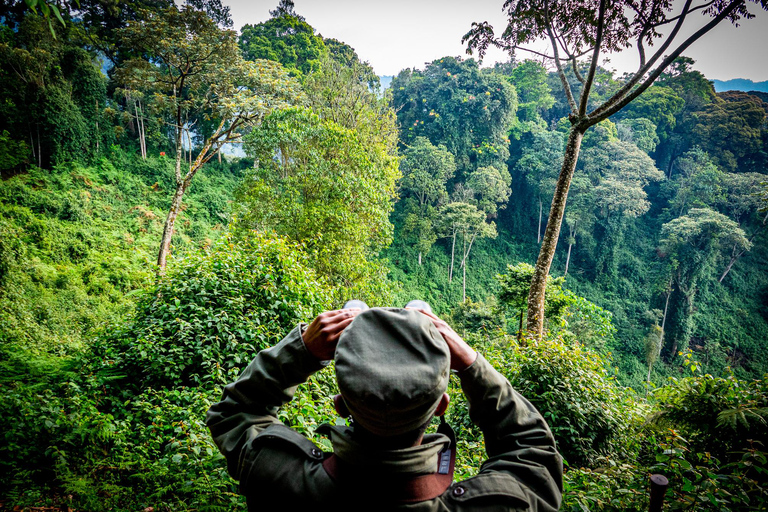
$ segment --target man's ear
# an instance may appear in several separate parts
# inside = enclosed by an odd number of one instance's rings
[[[448,394],[444,393],[439,402],[435,410],[434,415],[435,417],[443,416],[447,410],[448,406],[450,402],[450,398]]]
[[[341,394],[336,394],[333,398],[335,408],[340,417],[345,418],[349,417],[351,415],[347,407]]]

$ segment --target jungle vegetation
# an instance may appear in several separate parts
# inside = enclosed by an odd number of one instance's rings
[[[563,510],[641,510],[648,507],[648,476],[660,472],[671,480],[665,501],[670,510],[759,510],[768,507],[768,228],[768,99],[764,93],[718,92],[681,51],[631,101],[582,132],[560,229],[548,229],[548,216],[573,128],[573,92],[590,76],[589,109],[634,90],[630,78],[577,59],[558,70],[514,53],[506,63],[483,67],[476,59],[445,55],[419,69],[403,69],[385,89],[371,67],[346,43],[319,35],[289,0],[281,0],[267,21],[234,31],[228,9],[218,0],[136,0],[118,4],[81,0],[65,9],[48,1],[0,4],[0,508],[83,510],[246,510],[203,423],[205,411],[259,350],[275,344],[296,324],[356,297],[374,306],[399,306],[416,297],[427,301],[544,413],[567,464]],[[311,378],[278,417],[329,450],[329,441],[314,432],[322,422],[334,422],[335,375],[329,368]],[[451,382],[449,419],[458,433],[457,479],[474,474],[485,456],[481,433],[471,423],[457,382]],[[541,306],[543,336],[529,320],[530,290],[545,237],[555,238]],[[748,17],[742,1],[723,18]],[[627,44],[614,30],[610,45]],[[231,143],[241,144],[245,156],[235,156]]]

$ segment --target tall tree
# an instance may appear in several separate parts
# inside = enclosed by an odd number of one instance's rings
[[[454,201],[443,206],[438,213],[440,236],[451,238],[451,257],[449,269],[449,284],[452,280],[454,267],[456,243],[457,238],[461,234],[461,262],[460,267],[463,271],[463,297],[462,302],[466,300],[466,274],[469,255],[475,240],[479,238],[495,238],[497,234],[495,223],[486,221],[486,215],[474,205],[466,202]]]
[[[173,7],[158,13],[149,13],[142,23],[130,22],[123,32],[126,45],[146,57],[130,59],[118,72],[118,81],[126,87],[151,93],[170,128],[175,149],[175,192],[166,218],[157,261],[160,272],[164,272],[177,217],[182,207],[183,197],[197,172],[228,143],[239,143],[244,129],[256,125],[273,109],[289,105],[299,97],[298,86],[278,64],[267,61],[245,62],[241,56],[234,31],[223,31],[204,13],[185,6],[180,10]],[[193,158],[191,141],[189,142],[190,162],[183,161],[183,137],[194,131],[196,120],[202,118],[215,120],[215,128],[202,142]]]
[[[517,116],[518,121],[512,129],[512,135],[519,140],[521,134],[542,126],[543,122],[541,114],[554,105],[554,99],[547,81],[547,70],[539,63],[532,60],[525,60],[517,65],[510,71],[509,82],[514,85],[518,95],[519,102]]]
[[[671,89],[684,100],[683,108],[677,116],[675,128],[664,143],[660,144],[656,154],[656,160],[660,167],[666,170],[666,174],[670,176],[676,159],[696,145],[697,141],[690,136],[695,122],[695,115],[707,105],[713,102],[717,97],[713,84],[700,72],[693,69],[695,61],[687,57],[678,57],[659,77],[657,84]]]
[[[591,142],[585,150],[582,160],[584,173],[589,177],[592,187],[589,192],[596,221],[594,225],[597,233],[595,237],[599,242],[595,267],[596,276],[603,279],[609,287],[617,278],[618,260],[616,253],[623,240],[624,234],[628,220],[642,215],[648,211],[650,204],[644,189],[649,183],[663,180],[664,174],[656,168],[652,159],[634,144],[622,141],[611,134],[604,140],[600,139],[598,143]],[[589,134],[593,136],[602,132],[610,133],[601,126]]]
[[[243,182],[237,197],[243,208],[239,216],[239,227],[275,231],[305,245],[319,274],[336,286],[341,294],[374,297],[376,286],[381,286],[382,265],[377,259],[378,252],[391,243],[392,229],[389,217],[395,194],[395,183],[399,175],[396,157],[387,155],[385,146],[371,144],[358,136],[356,132],[327,119],[322,119],[308,109],[295,107],[274,112],[246,137],[246,153],[256,159],[256,165],[250,177]]]
[[[714,162],[727,171],[734,172],[739,169],[743,160],[763,150],[762,136],[766,121],[766,104],[755,96],[730,91],[719,95],[715,100],[693,115],[692,138],[709,153]]]
[[[97,65],[95,56],[78,47],[69,41],[73,31],[71,22],[64,27],[55,24],[54,29],[59,35],[56,39],[52,38],[42,18],[29,12],[22,18],[15,31],[3,31],[0,41],[0,131],[7,130],[14,137],[29,143],[33,162],[40,167],[46,167],[66,161],[82,161],[98,153],[109,139],[109,132],[102,114],[106,105],[106,80]]]
[[[283,2],[277,10],[271,11],[273,17],[266,21],[255,25],[246,24],[242,27],[239,42],[243,55],[247,60],[266,59],[279,62],[294,75],[300,77],[308,74],[317,69],[321,58],[327,51],[322,37],[315,34],[315,29],[306,22],[304,18],[294,13],[292,2]],[[281,9],[284,4],[290,7]]]
[[[466,302],[466,278],[468,266],[468,259],[474,242],[479,238],[496,238],[497,234],[496,226],[494,222],[486,222],[486,214],[472,205],[467,205],[470,207],[465,209],[460,224],[460,232],[462,236],[462,259],[461,263],[462,273],[462,302]]]
[[[482,58],[488,47],[492,45],[510,52],[531,50],[554,63],[569,105],[571,127],[563,163],[551,207],[549,219],[537,262],[529,297],[528,331],[538,336],[542,335],[546,281],[554,255],[564,214],[569,188],[577,162],[581,142],[586,130],[621,110],[646,90],[676,58],[692,44],[723,21],[728,20],[735,24],[743,18],[754,17],[748,12],[746,0],[729,0],[717,2],[686,0],[681,4],[670,2],[637,2],[626,0],[587,0],[583,3],[560,0],[506,0],[503,5],[508,17],[508,23],[500,38],[494,35],[493,27],[487,22],[475,23],[462,40],[468,43],[468,52],[478,51]],[[605,55],[631,46],[636,46],[639,56],[639,66],[615,93],[597,106],[590,101],[599,60]],[[675,38],[696,12],[702,12],[710,18],[689,36],[675,43]],[[550,44],[551,54],[530,49],[526,45],[543,39]],[[569,65],[578,79],[580,87],[572,88],[564,71]],[[580,68],[579,59],[587,55],[586,74]],[[768,8],[768,0],[753,0],[763,8]],[[649,52],[650,47],[657,44],[656,52]],[[661,29],[670,29],[663,35]]]
[[[465,184],[468,187],[475,193],[475,198],[478,208],[483,211],[491,218],[495,217],[499,208],[503,208],[510,196],[511,192],[510,184],[511,178],[506,166],[499,167],[493,166],[479,167],[468,175]]]
[[[427,253],[438,236],[434,225],[436,218],[436,207],[447,199],[446,183],[453,175],[455,171],[455,165],[453,157],[443,145],[435,146],[424,137],[417,137],[412,144],[404,152],[400,164],[400,169],[403,175],[400,183],[401,191],[414,199],[414,210],[406,214],[406,231],[416,235],[416,246],[418,250],[418,264],[422,263],[422,253]]]
[[[674,289],[671,295],[670,327],[664,330],[670,334],[666,336],[668,347],[668,355],[672,358],[678,350],[685,350],[695,327],[693,319],[694,301],[700,281],[710,275],[719,256],[723,250],[735,246],[741,249],[747,249],[752,245],[745,236],[743,230],[732,220],[721,214],[707,208],[692,208],[685,216],[679,217],[663,225],[661,232],[662,237],[660,250],[668,259],[668,263]]]
[[[654,85],[636,99],[615,116],[620,119],[633,119],[644,118],[650,120],[656,128],[656,132],[660,141],[665,141],[676,126],[676,118],[684,106],[684,101],[672,88]]]
[[[760,211],[761,203],[761,188],[767,178],[764,174],[752,173],[726,173],[723,181],[727,192],[726,209],[731,219],[735,220],[739,226],[743,227],[744,220],[754,219],[752,230],[748,239],[751,244],[756,237],[768,224],[768,211]],[[721,284],[733,266],[747,251],[749,247],[741,247],[737,244],[734,244],[728,261],[718,280]]]
[[[521,158],[517,161],[517,167],[536,192],[536,196],[538,203],[538,216],[537,243],[541,243],[543,214],[543,205],[553,193],[557,179],[558,171],[562,165],[564,142],[564,134],[558,131],[536,130],[531,134],[532,140],[531,144],[523,147]]]
[[[691,208],[717,208],[725,199],[722,184],[725,175],[712,161],[707,153],[697,147],[678,158],[674,166],[675,174],[673,179],[668,181],[665,188],[673,193],[669,203],[674,216],[682,216]]]
[[[508,133],[515,120],[517,100],[514,88],[501,76],[481,70],[477,62],[472,59],[464,60],[452,57],[445,57],[428,64],[423,71],[407,69],[402,71],[391,83],[392,103],[396,111],[401,128],[400,138],[406,145],[419,136],[427,137],[434,145],[443,144],[453,154],[456,160],[458,178],[463,178],[476,168],[491,165],[501,168],[505,166],[508,156]]]

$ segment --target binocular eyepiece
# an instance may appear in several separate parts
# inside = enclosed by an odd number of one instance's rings
[[[404,308],[420,309],[428,312],[432,314],[432,310],[430,306],[427,302],[420,300],[412,300],[405,305]],[[363,301],[354,299],[348,301],[344,304],[343,309],[354,308],[358,308],[363,311],[369,309],[369,306]]]

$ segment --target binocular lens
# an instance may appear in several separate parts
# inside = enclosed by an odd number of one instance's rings
[[[420,300],[413,300],[406,304],[404,308],[420,309],[432,313],[432,309],[427,302]],[[343,309],[358,308],[362,311],[369,309],[369,306],[363,301],[354,299],[348,301],[344,304]]]

